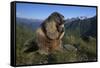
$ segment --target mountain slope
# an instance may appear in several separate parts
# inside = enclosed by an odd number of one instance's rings
[[[81,36],[83,37],[84,36],[89,36],[96,37],[96,32],[97,28],[96,30],[97,26],[95,25],[97,25],[96,21],[97,23],[96,18],[96,16],[93,17],[89,18],[87,18],[82,20],[78,18],[75,20],[75,19],[72,21],[66,23],[65,25],[65,29],[70,32],[74,34],[76,33]]]
[[[21,18],[17,17],[16,20],[17,24],[18,24],[27,28],[34,30],[39,27],[42,22],[42,20],[36,19],[31,19]]]

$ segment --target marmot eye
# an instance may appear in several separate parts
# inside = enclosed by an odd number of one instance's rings
[[[59,25],[62,25],[64,23],[59,23]]]

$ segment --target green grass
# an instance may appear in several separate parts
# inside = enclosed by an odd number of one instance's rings
[[[94,61],[96,58],[96,38],[92,37],[89,37],[89,41],[86,41],[82,39],[82,38],[75,34],[75,35],[71,33],[69,33],[67,32],[64,36],[62,40],[63,40],[63,45],[71,44],[70,45],[70,46],[78,48],[77,49],[77,51],[73,50],[68,49],[70,50],[64,49],[64,50],[60,52],[61,51],[55,51],[48,55],[44,55],[44,54],[42,55],[37,52],[24,53],[23,50],[25,47],[24,45],[27,40],[32,39],[33,39],[34,42],[36,38],[35,37],[35,32],[33,32],[33,31],[21,26],[18,26],[17,24],[16,29],[16,65],[20,65],[33,64],[40,64],[53,63],[57,63],[70,62],[85,61]]]
[[[75,47],[77,48],[77,51],[78,49],[76,56],[77,54],[77,61],[92,61],[96,60],[96,54],[97,56],[96,51],[96,38],[90,36],[90,37],[87,38],[90,40],[86,41],[88,40],[84,40],[80,37],[75,35],[69,34],[71,35],[65,34],[64,38],[63,39],[63,44],[65,45],[66,44],[70,44]]]
[[[27,29],[24,27],[20,26],[16,26],[16,57],[17,55],[16,60],[16,64],[18,65],[29,64],[31,62],[28,60],[31,60],[31,54],[27,54],[23,53],[24,45],[24,43],[28,40],[32,38],[36,38],[35,37],[34,31],[33,33],[32,31]]]

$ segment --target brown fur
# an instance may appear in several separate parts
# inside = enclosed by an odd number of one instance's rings
[[[52,18],[52,17],[54,17],[54,15],[55,13],[51,14],[51,16],[48,17],[48,18],[46,19],[46,21],[44,21],[44,23],[42,23],[41,27],[36,30],[36,41],[39,47],[39,51],[40,51],[40,53],[48,53],[54,51],[54,50],[60,50],[61,49],[62,40],[61,40],[63,38],[63,35],[64,35],[64,31],[63,32],[60,32],[58,31],[58,27],[56,25],[58,25],[59,23],[57,23],[56,21],[54,21],[54,18],[53,19],[50,19],[50,17]],[[57,14],[60,15],[60,14]],[[52,16],[53,15],[53,16]],[[55,16],[56,17],[56,16]],[[49,20],[49,21],[48,20]],[[60,26],[60,25],[59,25]],[[60,28],[61,28],[61,27]]]

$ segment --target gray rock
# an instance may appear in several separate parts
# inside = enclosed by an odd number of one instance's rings
[[[63,48],[68,51],[77,51],[77,47],[76,49],[73,45],[67,44],[62,46],[64,47]]]

